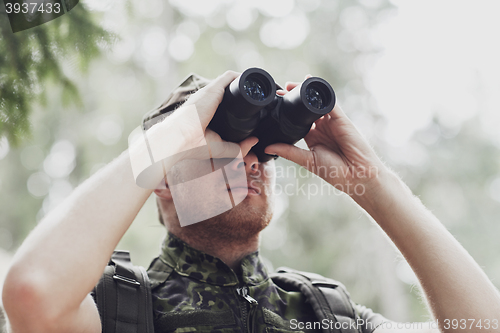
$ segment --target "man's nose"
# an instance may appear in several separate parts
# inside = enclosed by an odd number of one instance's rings
[[[245,168],[245,172],[248,176],[249,175],[255,174],[259,172],[259,160],[256,155],[252,152],[249,152],[243,159],[239,158],[234,159],[229,165],[229,169],[225,168],[228,172],[230,170],[236,172],[242,171],[242,168]]]
[[[257,157],[254,152],[249,152],[243,159],[246,173],[250,175],[253,174],[257,173],[259,169],[259,162]]]
[[[258,159],[254,153],[250,152],[242,159],[238,158],[234,160],[231,164],[231,169],[235,171],[242,169],[240,168],[245,168],[245,171],[248,175],[257,173],[259,168],[259,163]]]

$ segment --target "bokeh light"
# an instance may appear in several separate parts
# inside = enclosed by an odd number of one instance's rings
[[[303,14],[297,11],[296,13],[283,17],[271,19],[262,26],[260,30],[260,38],[265,45],[269,47],[275,47],[281,49],[292,49],[297,47],[303,43],[309,34],[309,23],[307,17]]]
[[[367,83],[376,98],[382,112],[389,120],[386,138],[391,144],[400,145],[409,140],[415,132],[428,126],[434,116],[445,126],[452,128],[459,127],[480,112],[484,130],[493,138],[499,138],[500,118],[492,109],[498,110],[499,100],[497,93],[500,83],[497,79],[500,74],[500,49],[493,39],[500,26],[495,14],[500,7],[499,3],[494,1],[482,1],[475,3],[472,11],[469,2],[448,0],[436,2],[426,0],[417,2],[394,1],[399,13],[382,23],[373,33],[373,38],[384,46],[384,52],[368,75]]]
[[[176,34],[170,42],[169,48],[169,52],[172,58],[178,62],[182,62],[188,60],[194,52],[194,45],[192,40],[187,36],[183,34]]]
[[[36,197],[42,197],[48,194],[50,187],[51,182],[51,178],[45,173],[41,172],[38,172],[33,174],[29,177],[27,183],[28,192]]]
[[[0,160],[2,160],[8,153],[10,149],[10,146],[8,141],[6,137],[2,137],[1,139],[0,137]]]
[[[62,140],[55,143],[52,147],[49,155],[45,159],[43,163],[43,168],[47,175],[53,178],[63,178],[69,175],[73,170],[76,164],[75,161],[76,154],[74,146],[72,143],[66,140]]]

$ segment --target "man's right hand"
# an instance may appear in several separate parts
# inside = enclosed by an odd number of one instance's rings
[[[233,71],[228,71],[203,88],[194,93],[181,107],[174,111],[162,121],[149,128],[145,134],[139,126],[131,136],[129,151],[134,179],[138,186],[149,189],[155,189],[172,167],[182,160],[191,159],[206,160],[210,158],[244,158],[258,141],[256,137],[249,137],[238,143],[223,141],[219,135],[208,128],[210,122],[223,98],[225,89],[239,74]]]
[[[241,74],[233,71],[227,71],[215,79],[206,86],[196,92],[184,103],[183,107],[194,105],[196,108],[202,129],[203,136],[199,135],[198,122],[191,117],[182,117],[182,112],[179,112],[176,121],[176,126],[182,127],[187,139],[192,140],[195,144],[206,141],[209,145],[218,147],[220,149],[212,149],[213,158],[233,157],[233,153],[230,145],[225,145],[225,141],[221,139],[218,134],[207,128],[224,96],[225,88]],[[242,152],[243,157],[247,155],[250,150],[259,140],[254,137],[249,137],[238,143]]]
[[[207,85],[190,96],[183,106],[195,105],[198,112],[203,130],[205,130],[213,117],[219,105],[222,101],[224,93],[226,87],[241,74],[233,71],[227,71],[212,81]]]

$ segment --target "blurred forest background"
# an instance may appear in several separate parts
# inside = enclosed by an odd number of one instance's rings
[[[496,285],[500,286],[499,236],[500,196],[500,72],[497,3],[484,0],[471,4],[464,1],[328,0],[265,0],[245,1],[215,0],[145,0],[139,1],[83,0],[69,14],[36,28],[12,34],[2,2],[0,13],[0,282],[14,252],[41,218],[68,196],[75,187],[127,148],[128,134],[140,124],[142,114],[159,105],[172,89],[191,71],[211,79],[228,69],[241,71],[254,65],[265,69],[280,83],[302,80],[306,74],[321,76],[332,84],[344,109],[379,153],[476,259]],[[347,197],[321,186],[322,181],[280,158],[277,165],[289,171],[277,179],[279,187],[290,183],[296,194],[279,194],[274,221],[263,234],[261,251],[271,269],[283,266],[319,273],[343,281],[354,299],[396,321],[427,321],[429,317],[411,269],[380,229]],[[157,254],[165,230],[158,222],[155,202],[152,196],[117,248],[131,250],[134,263],[146,266]],[[322,191],[316,193],[299,191],[301,184],[316,184]]]

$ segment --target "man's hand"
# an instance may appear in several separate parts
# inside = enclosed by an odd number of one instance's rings
[[[209,84],[190,96],[183,106],[195,105],[198,112],[203,130],[205,130],[213,117],[217,108],[222,101],[224,93],[226,87],[241,74],[233,71],[226,71],[226,72],[209,83]]]
[[[222,140],[218,134],[207,128],[223,98],[225,88],[240,74],[228,71],[203,88],[191,95],[185,103],[162,121],[157,123],[148,129],[145,136],[140,126],[134,131],[129,142],[130,159],[135,182],[140,187],[150,189],[157,188],[172,167],[182,160],[188,159],[207,160],[211,158],[244,158],[258,141],[257,137],[249,137],[239,143],[233,143]]]
[[[310,150],[305,150],[289,144],[279,143],[268,146],[264,151],[269,154],[275,154],[292,161],[300,165],[319,176],[338,189],[352,196],[357,186],[371,186],[376,183],[372,181],[378,177],[379,173],[387,169],[364,138],[345,114],[337,103],[332,111],[316,121],[307,135],[304,139]],[[277,92],[283,95],[297,86],[297,83],[287,83],[286,90]]]
[[[448,321],[472,320],[494,322],[500,321],[500,294],[476,262],[430,211],[428,211],[401,180],[383,164],[369,145],[337,104],[330,113],[317,120],[305,139],[310,151],[305,150],[286,144],[274,144],[266,148],[266,153],[276,154],[299,164],[318,175],[339,189],[348,189],[360,184],[365,187],[364,195],[355,195],[348,193],[380,226],[396,245],[408,262],[419,279],[434,317],[438,322],[442,332],[457,331],[444,325]],[[395,330],[399,332],[437,332],[437,330]],[[498,328],[489,326],[480,332],[499,332]],[[288,92],[298,84],[287,84]],[[395,331],[381,329],[380,333]]]
[[[233,71],[227,71],[215,79],[206,86],[194,93],[183,105],[180,109],[173,114],[171,119],[166,118],[182,131],[185,140],[189,147],[194,147],[203,146],[206,141],[211,147],[212,158],[235,157],[233,149],[236,144],[224,142],[218,134],[207,128],[223,98],[225,88],[241,74]],[[249,137],[238,144],[241,150],[243,157],[247,155],[250,150],[259,140],[255,137]],[[194,106],[196,107],[198,119],[191,117],[186,117],[181,110],[184,107]]]

